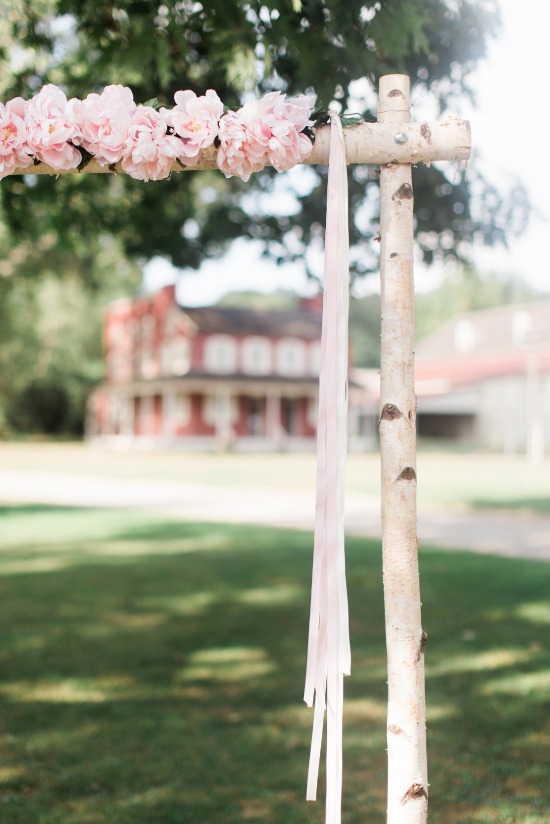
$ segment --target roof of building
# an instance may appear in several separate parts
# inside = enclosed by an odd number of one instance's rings
[[[307,310],[274,310],[270,311],[247,308],[221,307],[181,307],[186,316],[196,325],[198,332],[207,333],[249,335],[258,335],[278,337],[294,337],[310,339],[316,339],[320,337],[321,331],[321,316],[317,313]]]
[[[418,394],[428,394],[435,389],[436,383],[444,384],[448,390],[454,386],[493,377],[524,372],[535,356],[539,370],[550,370],[550,300],[542,300],[536,303],[518,305],[461,314],[442,325],[438,330],[418,344],[416,352],[416,374]]]
[[[432,358],[435,352],[440,356],[448,356],[457,354],[499,352],[511,350],[516,351],[524,347],[545,343],[550,346],[550,300],[545,299],[535,303],[522,304],[458,314],[444,324],[417,345],[417,359]]]

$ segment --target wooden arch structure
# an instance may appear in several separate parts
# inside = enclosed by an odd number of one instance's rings
[[[424,683],[424,652],[427,636],[422,629],[416,522],[416,400],[414,386],[413,212],[412,165],[440,161],[467,162],[471,151],[470,127],[466,121],[450,117],[438,122],[411,123],[409,77],[402,75],[388,75],[380,78],[378,122],[349,127],[343,131],[347,164],[375,164],[380,166],[380,266],[382,299],[380,430],[382,487],[382,524],[383,568],[388,664],[388,712],[387,719],[388,785],[387,824],[426,824],[428,793]],[[61,172],[41,163],[15,170],[14,174],[103,174],[123,171],[119,166],[103,166],[92,159],[83,169]],[[317,129],[314,146],[304,164],[327,164],[329,155],[330,126]],[[185,171],[216,169],[216,149],[206,148],[196,165],[187,167]],[[180,164],[174,163],[172,172],[184,172]]]

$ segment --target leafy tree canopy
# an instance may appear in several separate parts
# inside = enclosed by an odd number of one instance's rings
[[[0,99],[31,95],[48,81],[62,86],[69,96],[83,96],[112,82],[131,86],[139,103],[156,97],[162,105],[171,105],[177,89],[216,89],[226,104],[236,107],[245,97],[277,89],[290,93],[315,91],[320,106],[336,101],[344,108],[355,101],[354,82],[365,78],[373,89],[381,73],[404,72],[413,78],[413,100],[429,93],[441,110],[469,90],[469,77],[485,51],[487,36],[498,28],[498,14],[493,0],[289,0],[117,0],[0,0],[0,60],[5,68],[0,79]],[[84,275],[93,271],[92,261],[106,235],[116,235],[127,257],[141,262],[161,254],[180,267],[198,267],[205,256],[218,256],[232,239],[245,235],[261,240],[267,252],[281,262],[302,257],[321,243],[324,220],[325,168],[295,169],[285,177],[286,197],[274,197],[282,183],[271,170],[255,175],[251,185],[213,173],[182,173],[162,182],[146,184],[121,176],[11,177],[0,184],[5,229],[0,244],[8,250],[25,238],[33,242],[14,271],[30,274],[39,271],[43,245],[72,261],[81,261]],[[425,258],[464,254],[464,242],[474,236],[490,243],[504,241],[509,230],[520,227],[528,209],[521,189],[504,197],[471,167],[462,179],[448,179],[440,168],[418,168],[415,185],[417,238]],[[355,275],[371,271],[375,264],[372,241],[377,225],[375,169],[352,166],[350,176],[352,262]],[[367,119],[374,117],[363,98],[362,113]]]

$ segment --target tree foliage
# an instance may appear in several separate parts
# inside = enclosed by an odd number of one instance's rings
[[[76,273],[64,273],[63,279],[59,279],[57,267],[44,267],[41,280],[22,278],[0,278],[0,436],[21,432],[77,435],[82,433],[86,400],[91,388],[103,377],[102,326],[104,307],[107,302],[136,290],[139,283],[139,271],[134,267],[129,267],[116,248],[107,246],[95,261],[95,266],[89,273],[95,287],[91,290]]]
[[[484,53],[488,34],[498,27],[498,15],[492,0],[247,0],[117,0],[11,0],[3,11],[0,27],[0,57],[7,68],[0,80],[2,100],[18,94],[28,97],[49,81],[63,86],[69,96],[83,96],[112,82],[130,85],[139,103],[157,97],[161,104],[171,105],[175,90],[189,88],[199,93],[214,87],[229,106],[237,106],[245,97],[280,88],[289,93],[314,91],[319,105],[356,103],[356,87],[361,80],[374,89],[381,73],[406,72],[413,80],[413,101],[423,94],[435,100],[440,110],[469,91],[469,76]],[[1,183],[3,218],[9,228],[9,243],[49,236],[73,260],[86,260],[103,234],[116,234],[127,256],[142,261],[161,254],[180,267],[198,267],[204,258],[220,255],[232,239],[247,235],[262,240],[266,250],[280,262],[300,258],[319,245],[324,218],[326,169],[289,172],[285,186],[293,195],[283,208],[275,195],[281,185],[271,170],[255,175],[252,185],[225,179],[217,173],[184,173],[162,182],[145,184],[122,176],[68,176],[58,180],[41,176],[10,177]],[[417,238],[425,257],[464,254],[464,240],[480,235],[486,243],[504,239],[509,228],[522,223],[526,204],[517,191],[510,201],[485,184],[472,169],[463,179],[449,180],[439,168],[419,168],[416,175]],[[355,275],[371,271],[376,263],[371,241],[377,227],[376,170],[353,166],[350,173],[352,263]],[[359,98],[362,114],[370,120],[369,99]]]

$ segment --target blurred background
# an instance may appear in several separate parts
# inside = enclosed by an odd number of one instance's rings
[[[213,172],[189,173],[148,185],[123,176],[9,176],[0,183],[0,602],[7,643],[0,653],[2,716],[0,774],[3,808],[10,824],[233,822],[323,821],[322,805],[302,804],[311,718],[301,707],[315,487],[314,453],[327,169],[299,167],[281,176],[267,169],[245,184]],[[316,94],[317,104],[375,119],[379,76],[399,71],[411,76],[414,120],[459,115],[472,123],[474,151],[466,169],[443,163],[414,169],[419,531],[424,620],[430,639],[427,654],[431,821],[441,824],[548,821],[550,806],[545,765],[550,755],[549,563],[550,547],[550,299],[547,257],[549,171],[544,159],[549,131],[543,84],[550,71],[550,7],[532,0],[410,0],[354,2],[350,0],[165,0],[0,0],[0,100],[31,96],[49,82],[80,98],[113,82],[131,86],[136,100],[171,106],[175,90],[214,88],[231,109],[269,90]],[[381,818],[385,809],[385,659],[379,535],[378,379],[380,320],[377,169],[350,166],[351,303],[350,444],[347,477],[348,564],[354,668],[348,690],[344,822]]]
[[[471,119],[475,151],[466,171],[449,164],[415,169],[417,328],[423,359],[431,359],[428,337],[446,323],[462,316],[459,347],[475,361],[479,347],[523,352],[523,380],[531,411],[516,409],[515,417],[531,417],[520,433],[503,435],[499,444],[472,429],[470,441],[478,446],[535,454],[546,451],[550,436],[541,418],[548,418],[547,366],[533,350],[544,345],[545,251],[548,173],[541,162],[547,133],[538,84],[529,78],[545,72],[545,8],[508,2],[458,3],[342,4],[338,3],[210,4],[196,8],[183,4],[32,2],[6,2],[0,45],[4,57],[0,88],[4,101],[17,94],[29,97],[46,82],[60,83],[69,95],[83,95],[112,81],[132,85],[137,100],[156,98],[169,106],[176,88],[216,88],[229,106],[272,89],[316,94],[318,106],[361,112],[367,120],[375,117],[377,77],[382,73],[405,70],[412,78],[413,116],[418,119],[453,114]],[[0,430],[8,438],[31,434],[82,437],[90,392],[106,378],[103,343],[105,309],[113,299],[142,297],[174,283],[179,305],[291,310],[320,291],[326,169],[299,168],[280,176],[267,169],[247,185],[212,174],[177,176],[154,187],[123,179],[12,177],[2,181]],[[377,369],[379,356],[378,207],[376,169],[350,168],[352,289],[351,334],[353,367]],[[509,313],[492,343],[491,315],[469,317],[470,312],[514,305],[524,307]]]

